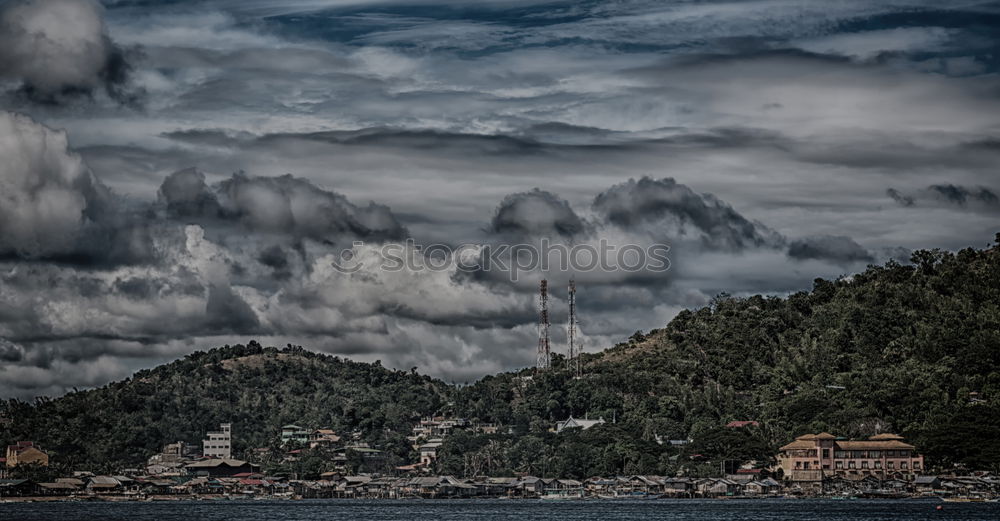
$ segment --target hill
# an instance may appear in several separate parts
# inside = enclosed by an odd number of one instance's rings
[[[31,404],[14,400],[4,402],[3,416],[13,419],[0,429],[0,440],[28,439],[39,440],[58,462],[67,467],[112,468],[139,465],[166,443],[179,440],[199,443],[206,430],[215,430],[220,422],[232,422],[234,433],[234,457],[247,457],[247,448],[277,446],[281,426],[292,423],[331,428],[343,433],[358,431],[363,440],[404,452],[399,457],[405,459],[409,451],[402,437],[422,414],[440,409],[450,390],[444,383],[421,375],[387,369],[378,364],[359,363],[307,351],[300,347],[266,348],[252,341],[248,346],[228,346],[205,352],[196,352],[174,362],[149,370],[139,371],[131,378],[96,389],[71,393],[56,399],[40,399]]]
[[[913,441],[935,467],[948,469],[955,465],[1000,470],[1000,396],[1000,253],[997,248],[917,252],[908,265],[891,262],[836,281],[816,279],[813,289],[782,298],[718,296],[708,307],[682,312],[662,329],[639,334],[601,353],[584,355],[585,376],[576,379],[557,355],[552,370],[537,374],[531,369],[489,376],[468,387],[453,387],[428,377],[312,353],[296,347],[265,348],[254,343],[197,353],[106,387],[33,402],[3,402],[0,440],[33,439],[44,443],[65,465],[137,465],[167,441],[198,441],[205,430],[225,420],[234,423],[236,456],[253,447],[275,446],[280,425],[295,422],[353,432],[402,462],[414,457],[405,438],[417,417],[445,411],[483,423],[503,424],[498,434],[460,432],[447,438],[439,453],[438,472],[463,475],[524,473],[569,477],[622,474],[717,473],[721,460],[768,462],[778,447],[801,433],[827,431],[851,438],[894,431]],[[553,423],[571,417],[607,420],[594,428],[554,434]],[[726,422],[753,419],[759,427],[726,428]]]
[[[892,262],[837,281],[816,280],[812,291],[777,297],[734,298],[723,294],[705,308],[682,312],[664,328],[635,336],[605,352],[585,357],[585,378],[575,380],[570,372],[557,370],[534,378],[529,386],[512,374],[489,377],[462,392],[456,406],[471,418],[514,425],[517,433],[536,433],[528,451],[524,436],[495,440],[490,448],[481,440],[454,440],[450,471],[461,471],[471,461],[492,460],[495,467],[526,470],[534,466],[578,476],[617,473],[711,472],[724,459],[767,461],[783,443],[802,433],[827,431],[851,438],[896,431],[914,442],[932,464],[944,469],[959,464],[975,468],[1000,469],[1000,450],[990,441],[1000,437],[1000,251],[995,247],[987,250],[917,251],[910,266]],[[540,429],[568,416],[598,418],[617,422],[570,435],[546,435]],[[723,426],[733,420],[756,420],[761,426],[734,430]],[[659,440],[694,440],[678,448],[655,442]],[[487,452],[508,454],[505,460]]]

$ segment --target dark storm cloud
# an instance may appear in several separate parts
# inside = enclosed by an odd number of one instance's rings
[[[803,238],[792,241],[788,250],[789,257],[800,260],[813,259],[826,260],[838,263],[870,262],[874,261],[874,256],[867,250],[851,238],[843,236],[824,235]]]
[[[950,184],[942,185],[931,185],[928,190],[944,200],[962,206],[975,201],[988,205],[996,205],[998,202],[998,196],[990,190],[982,187],[971,189],[961,186]]]
[[[911,196],[904,195],[897,190],[892,188],[888,188],[886,192],[887,195],[900,205],[908,207],[914,205],[915,201],[913,197]]]
[[[0,338],[0,361],[7,362],[19,362],[25,357],[25,351],[23,347],[13,343],[3,338]]]
[[[252,177],[239,173],[211,188],[206,184],[204,175],[195,169],[185,169],[168,176],[159,190],[160,198],[171,218],[210,225],[233,221],[254,232],[302,237],[322,241],[331,241],[343,237],[382,240],[400,239],[406,237],[406,230],[388,207],[372,202],[365,206],[356,206],[343,195],[321,189],[306,180],[287,175],[275,178],[263,177]]]
[[[107,34],[103,7],[96,0],[11,0],[0,4],[0,71],[0,77],[20,82],[22,92],[36,102],[55,104],[78,95],[88,95],[102,88],[111,98],[122,102],[134,101],[136,94],[130,91],[127,85],[130,67],[126,57],[126,51],[114,43]]]
[[[988,188],[980,186],[976,187],[969,187],[950,183],[948,184],[935,184],[906,195],[895,188],[888,189],[886,194],[901,206],[910,207],[915,206],[941,204],[963,208],[980,209],[991,211],[1000,210],[1000,199],[994,191]]]
[[[507,236],[525,238],[548,237],[557,237],[569,240],[586,233],[587,227],[584,221],[576,214],[567,201],[554,194],[536,188],[532,191],[508,195],[499,205],[491,221],[490,232]]]
[[[655,179],[644,177],[637,181],[633,179],[615,186],[595,197],[592,208],[610,223],[626,229],[642,228],[654,229],[666,222],[671,223],[679,234],[697,238],[705,245],[711,248],[737,250],[746,248],[778,245],[781,241],[780,236],[762,225],[748,220],[729,205],[710,194],[699,194],[671,178]]]

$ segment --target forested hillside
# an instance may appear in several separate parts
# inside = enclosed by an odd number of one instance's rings
[[[249,346],[228,346],[205,352],[196,352],[170,364],[136,373],[132,378],[94,390],[75,392],[57,399],[41,399],[32,404],[16,401],[5,402],[3,416],[10,419],[0,430],[0,440],[35,439],[52,454],[52,460],[66,466],[81,465],[99,468],[141,464],[166,443],[181,440],[199,444],[206,430],[217,430],[219,422],[232,422],[234,433],[234,456],[245,457],[247,448],[277,446],[281,426],[292,423],[314,428],[329,427],[342,434],[360,430],[365,441],[410,453],[404,438],[414,422],[423,413],[440,409],[450,390],[446,384],[423,376],[309,352],[299,347],[265,348],[252,341]]]
[[[1000,469],[1000,367],[1000,253],[996,247],[986,250],[916,251],[909,266],[893,262],[838,281],[815,280],[813,290],[783,298],[755,296],[748,298],[717,297],[708,308],[682,312],[663,329],[635,334],[629,341],[585,359],[585,378],[575,380],[567,370],[534,377],[530,386],[510,374],[489,377],[460,393],[459,408],[471,417],[515,426],[517,432],[535,431],[534,439],[498,437],[491,446],[481,440],[452,440],[466,445],[451,447],[451,470],[485,461],[498,462],[497,454],[509,455],[494,466],[521,469],[541,465],[582,475],[606,473],[609,465],[621,472],[671,472],[726,458],[766,460],[776,448],[802,433],[827,431],[852,438],[890,431],[905,435],[929,457],[929,464],[947,467],[960,463],[979,468]],[[569,435],[545,435],[541,429],[570,415],[618,422]],[[760,421],[760,428],[728,429],[723,425],[732,420]],[[657,438],[694,440],[679,450],[654,442]]]
[[[916,252],[909,266],[892,262],[837,281],[816,280],[812,290],[783,297],[718,298],[705,308],[682,312],[664,328],[634,337],[601,353],[584,356],[584,376],[576,379],[557,356],[552,370],[537,374],[532,369],[486,377],[472,386],[457,388],[424,376],[307,352],[300,348],[227,347],[197,353],[115,384],[31,404],[15,401],[3,402],[0,440],[36,439],[65,464],[138,464],[168,441],[198,441],[205,431],[227,420],[234,424],[236,456],[247,448],[274,445],[281,425],[295,421],[311,427],[328,426],[342,433],[358,430],[364,439],[395,454],[399,461],[411,456],[405,437],[419,416],[445,412],[505,427],[496,435],[458,432],[441,447],[437,472],[500,475],[517,472],[564,477],[641,473],[716,473],[720,459],[767,462],[777,447],[801,433],[827,431],[850,438],[891,431],[905,436],[940,469],[959,464],[1000,471],[1000,315],[1000,251],[994,249]],[[570,416],[608,421],[587,431],[550,432],[555,422]],[[723,426],[731,420],[755,420],[761,426],[736,429]],[[686,445],[671,445],[668,440],[692,440]]]

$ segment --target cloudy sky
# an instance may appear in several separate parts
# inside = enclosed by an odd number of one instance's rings
[[[458,382],[535,363],[535,293],[540,277],[551,281],[554,348],[563,352],[567,271],[525,272],[516,280],[489,270],[422,269],[422,253],[402,272],[379,269],[386,245],[497,245],[523,243],[669,245],[669,271],[578,270],[576,276],[585,350],[601,350],[637,331],[662,326],[681,309],[704,305],[718,293],[782,295],[811,287],[813,278],[843,276],[920,248],[985,247],[1000,228],[1000,77],[1000,1],[596,0],[105,0],[5,0],[0,9],[0,397],[32,397],[99,385],[190,352],[255,338],[268,345],[300,344],[311,349],[423,372]],[[361,269],[345,274],[333,268],[349,247]]]

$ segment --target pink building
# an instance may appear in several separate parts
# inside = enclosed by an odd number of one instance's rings
[[[779,449],[778,460],[786,480],[805,482],[819,482],[826,478],[837,476],[855,480],[870,476],[882,479],[896,478],[910,479],[924,470],[923,456],[915,454],[915,447],[904,442],[902,437],[894,434],[879,434],[864,440],[845,440],[825,432],[818,434],[806,434]]]

